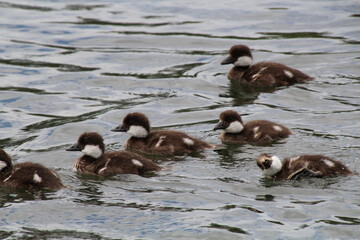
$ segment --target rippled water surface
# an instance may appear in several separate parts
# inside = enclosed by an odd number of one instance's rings
[[[281,157],[310,153],[324,154],[342,161],[351,168],[359,172],[360,128],[360,47],[360,3],[355,0],[333,1],[182,1],[55,1],[0,1],[0,146],[13,156],[15,162],[31,161],[41,163],[57,171],[68,188],[57,192],[0,189],[0,239],[295,239],[360,239],[360,176],[308,180],[293,182],[274,182],[264,179],[255,162],[256,157],[263,152],[274,153]],[[206,151],[198,155],[153,159],[168,170],[145,176],[124,175],[105,179],[78,174],[72,171],[72,164],[81,153],[63,151],[85,131],[97,131],[103,135],[109,150],[123,149],[123,144],[130,135],[110,132],[128,112],[139,111],[148,115],[154,128],[167,128],[186,132],[215,144],[220,144],[219,133],[212,131],[220,113],[229,108],[244,114],[244,120],[265,119],[281,123],[291,128],[294,134],[284,142],[268,146],[228,145],[218,151]],[[252,48],[255,61],[267,60],[281,62],[303,71],[317,79],[311,82],[264,92],[255,91],[230,83],[226,75],[231,66],[219,64],[234,44],[247,44]]]

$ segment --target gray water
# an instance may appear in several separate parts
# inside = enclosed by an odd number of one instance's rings
[[[0,189],[0,239],[360,239],[360,176],[308,180],[292,182],[274,182],[264,179],[254,160],[261,153],[268,152],[283,157],[310,153],[323,154],[342,161],[350,168],[359,172],[360,128],[360,47],[360,3],[356,0],[332,1],[312,1],[296,0],[285,2],[271,0],[261,1],[114,1],[55,1],[11,1],[0,1],[0,144],[13,158],[15,162],[34,161],[58,171],[67,189],[56,192]],[[268,146],[228,145],[217,151],[206,151],[198,155],[153,159],[168,170],[145,176],[123,175],[106,179],[74,173],[71,166],[80,153],[66,152],[64,148],[74,143],[83,131],[96,131],[102,134],[109,150],[121,150],[129,135],[110,132],[128,112],[138,111],[147,114],[154,128],[164,128],[183,131],[212,143],[219,144],[219,132],[212,131],[220,113],[231,108],[245,115],[243,120],[266,119],[281,123],[291,128],[294,134],[284,142]],[[248,91],[230,83],[226,75],[231,66],[220,66],[221,60],[226,57],[228,48],[236,44],[246,44],[252,48],[255,61],[277,61],[301,70],[317,79],[311,82],[265,92]]]

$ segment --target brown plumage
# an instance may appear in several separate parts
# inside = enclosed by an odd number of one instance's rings
[[[97,133],[93,132],[86,132],[79,136],[78,142],[69,148],[65,149],[68,151],[80,151],[84,153],[84,155],[75,161],[74,166],[74,170],[87,174],[91,174],[103,176],[110,176],[118,174],[136,174],[141,175],[147,172],[162,170],[162,168],[152,161],[137,154],[125,151],[105,152],[105,147],[102,136]]]
[[[120,132],[127,132],[133,136],[125,143],[126,148],[140,151],[145,153],[159,155],[175,155],[188,154],[206,149],[210,149],[215,148],[215,146],[182,132],[166,130],[150,131],[150,124],[148,118],[142,113],[135,112],[129,114],[124,118],[123,123],[111,131]]]
[[[267,154],[261,154],[257,160],[257,164],[263,171],[265,176],[269,177],[276,180],[297,180],[306,177],[324,177],[326,176],[333,177],[341,175],[345,176],[350,175],[355,173],[348,169],[345,165],[338,161],[328,157],[321,155],[305,155],[282,159],[281,161],[278,157]]]
[[[220,113],[220,120],[218,124],[214,127],[214,130],[223,129],[225,132],[222,133],[220,137],[222,142],[227,143],[243,143],[262,144],[271,143],[288,137],[292,133],[289,129],[284,126],[280,124],[265,120],[255,120],[243,123],[241,116],[236,112],[232,110],[228,110]]]
[[[296,83],[303,83],[307,81],[312,80],[313,78],[302,72],[296,69],[292,68],[280,63],[272,62],[260,62],[252,65],[252,55],[250,49],[245,45],[236,45],[231,48],[229,52],[229,56],[221,64],[229,64],[233,63],[235,66],[230,70],[228,74],[228,78],[233,81],[237,81],[241,83],[248,84],[253,86],[264,87],[287,86]]]
[[[47,168],[40,164],[28,162],[21,163],[13,165],[10,157],[4,150],[0,149],[0,178],[1,184],[7,187],[17,188],[36,189],[47,189],[56,190],[60,189],[64,187],[57,173]]]

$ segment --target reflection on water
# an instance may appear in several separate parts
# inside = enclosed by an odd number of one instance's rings
[[[68,188],[57,192],[17,190],[1,188],[0,195],[1,220],[0,239],[46,239],[61,238],[84,239],[233,239],[249,238],[290,239],[296,237],[306,239],[353,239],[359,236],[359,176],[277,182],[263,177],[255,162],[260,153],[273,153],[282,158],[299,154],[316,153],[327,155],[343,162],[353,170],[360,172],[357,162],[360,148],[359,115],[359,50],[358,13],[359,3],[353,0],[310,2],[299,1],[279,2],[268,0],[262,2],[180,1],[109,1],[105,4],[94,1],[65,3],[61,1],[31,1],[24,2],[0,1],[2,36],[0,40],[0,146],[14,156],[15,162],[34,161],[57,170]],[[221,147],[190,156],[164,157],[147,156],[166,168],[164,171],[142,177],[127,175],[104,178],[74,173],[71,166],[79,154],[70,155],[64,149],[84,131],[96,131],[102,134],[109,150],[121,150],[129,135],[110,132],[128,112],[140,111],[149,116],[155,129],[169,129],[183,131]],[[227,79],[226,75],[231,66],[219,65],[229,48],[236,44],[247,44],[252,50],[255,61],[277,61],[301,70],[316,78],[312,82],[286,87],[263,89],[240,85]],[[253,145],[221,145],[219,133],[212,131],[220,113],[231,108],[246,116],[244,120],[264,119],[281,123],[290,128],[294,134],[282,143],[259,146]]]

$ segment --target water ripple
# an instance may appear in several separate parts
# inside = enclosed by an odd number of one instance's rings
[[[9,65],[22,66],[27,67],[48,68],[55,68],[60,71],[71,72],[92,71],[100,69],[98,68],[83,67],[79,66],[70,64],[58,63],[53,63],[41,61],[28,60],[22,59],[8,59],[0,58],[0,63]]]

